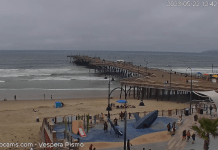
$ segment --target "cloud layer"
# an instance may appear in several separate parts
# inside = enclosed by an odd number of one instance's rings
[[[0,50],[7,50],[83,50],[132,50],[155,51],[194,52],[199,52],[212,49],[218,49],[218,21],[217,17],[218,11],[218,6],[210,6],[204,7],[202,2],[199,1],[199,7],[194,7],[192,2],[189,6],[177,6],[169,7],[168,1],[162,0],[75,0],[39,0],[35,1],[25,0],[2,0],[0,7]]]

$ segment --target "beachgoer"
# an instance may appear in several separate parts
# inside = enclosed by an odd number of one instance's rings
[[[96,150],[96,148],[93,148],[93,150]]]
[[[104,131],[105,133],[108,129],[108,126],[106,121],[104,124]]]
[[[38,112],[39,110],[38,111],[34,109],[33,110],[34,112]]]
[[[120,117],[122,121],[123,114],[122,110],[120,116]]]
[[[115,126],[118,126],[117,122],[117,118],[115,118],[114,121]]]
[[[132,143],[131,145],[129,138],[127,141],[127,150],[130,150],[130,146],[132,146]]]
[[[170,133],[171,127],[170,122],[167,126],[168,132],[169,135]]]
[[[51,94],[51,98],[52,100],[52,96]]]
[[[92,150],[92,145],[93,147],[92,143],[89,148],[89,150]]]
[[[176,121],[174,121],[173,124],[173,128],[176,127]]]
[[[192,136],[192,140],[193,138],[192,144],[194,144],[195,138],[195,133],[193,131]]]
[[[187,141],[189,141],[190,137],[190,132],[189,129],[186,135],[187,137]]]
[[[194,117],[194,121],[197,121],[198,120],[198,116],[196,114]]]
[[[44,95],[44,101],[45,99],[45,93]]]
[[[186,139],[186,130],[183,131],[183,136],[182,141]]]
[[[130,111],[129,114],[129,120],[131,116],[131,115]]]
[[[212,106],[211,104],[210,106],[210,115],[211,115],[213,107]]]
[[[18,100],[16,98],[16,94],[14,97],[14,100]]]
[[[96,124],[96,115],[94,115],[94,119],[92,120],[94,120],[94,124]]]
[[[176,130],[175,125],[173,128],[173,135],[174,135]]]

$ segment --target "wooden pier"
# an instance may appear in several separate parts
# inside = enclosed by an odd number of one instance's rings
[[[109,61],[102,59],[98,57],[93,57],[74,55],[69,55],[66,57],[70,58],[70,62],[72,62],[78,65],[86,66],[90,69],[95,69],[95,72],[109,74],[113,76],[122,78],[120,82],[122,87],[125,91],[129,91],[128,95],[130,96],[133,91],[133,97],[139,99],[147,99],[168,100],[185,101],[183,100],[189,101],[189,97],[191,89],[191,74],[187,74],[176,72],[169,71],[158,69],[147,68],[145,67],[133,65],[132,63],[126,62],[119,62]],[[200,77],[192,74],[192,91],[209,91],[211,90],[218,91],[218,83],[213,83],[207,78],[203,76]],[[192,99],[199,99],[199,97],[195,97],[192,93]],[[125,94],[126,99],[127,94]],[[125,89],[129,88],[128,90]]]

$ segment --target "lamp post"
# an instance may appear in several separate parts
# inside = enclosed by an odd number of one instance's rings
[[[139,64],[138,66],[138,77],[139,75]]]
[[[108,112],[108,117],[110,120],[110,113],[109,113],[112,109],[110,103],[110,65],[109,68],[109,77],[108,90],[108,105],[106,109]]]
[[[168,65],[166,66],[170,67],[170,91],[171,89],[171,78],[172,66],[170,65]]]
[[[190,115],[191,113],[191,107],[192,95],[192,68],[190,67],[189,66],[186,70],[187,73],[187,69],[191,69],[191,87],[190,100]]]
[[[116,102],[121,103],[125,103],[125,107],[124,118],[124,150],[126,150],[126,134],[127,124],[126,119],[127,121],[126,116],[127,118],[126,107],[127,100],[119,100]],[[125,94],[126,96],[126,92],[125,90]]]
[[[125,122],[124,127],[124,150],[126,150],[126,127],[127,129],[126,125],[127,127],[126,119],[127,115],[126,110],[126,106],[127,100],[125,103],[125,114],[124,118]]]

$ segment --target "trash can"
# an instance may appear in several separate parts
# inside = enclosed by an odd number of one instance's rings
[[[200,109],[200,114],[203,114],[203,109]]]
[[[36,122],[39,122],[39,117],[37,117],[36,120]]]
[[[189,109],[185,109],[185,116],[188,116],[189,114]]]

